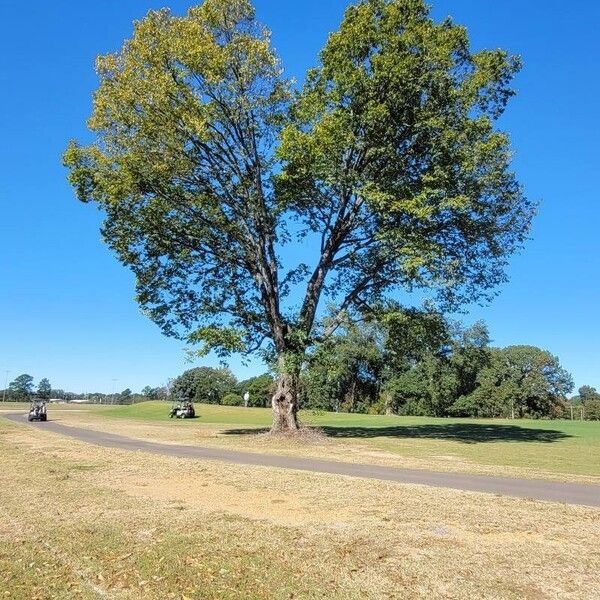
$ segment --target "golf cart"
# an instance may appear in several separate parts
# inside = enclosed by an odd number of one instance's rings
[[[28,421],[46,421],[47,419],[46,404],[44,400],[35,399],[31,403],[28,415]]]
[[[179,399],[173,405],[169,414],[170,418],[178,418],[182,419],[195,417],[195,411],[193,403],[189,400]]]

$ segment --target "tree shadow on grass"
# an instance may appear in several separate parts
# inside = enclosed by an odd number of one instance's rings
[[[330,438],[363,439],[385,437],[400,439],[429,439],[450,440],[468,444],[492,442],[530,442],[553,443],[573,436],[561,431],[550,429],[534,429],[510,425],[491,424],[457,423],[383,427],[364,427],[330,426],[315,427]],[[264,427],[257,429],[231,429],[221,432],[227,435],[250,435],[268,432]]]

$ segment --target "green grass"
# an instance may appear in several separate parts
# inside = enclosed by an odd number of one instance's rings
[[[319,427],[330,437],[369,450],[379,450],[397,455],[431,461],[437,464],[442,460],[450,464],[454,460],[468,461],[476,464],[515,467],[552,473],[600,477],[600,422],[589,422],[558,420],[485,420],[386,416],[338,413],[315,413],[303,411],[300,418],[305,424]],[[172,421],[175,427],[217,426],[225,433],[241,439],[270,424],[271,409],[231,407],[215,405],[197,405],[197,419]],[[148,402],[129,406],[107,407],[94,409],[94,413],[101,417],[153,422],[168,422],[169,403]]]
[[[196,413],[199,418],[189,420],[169,419],[169,413],[171,406],[170,402],[153,401],[124,406],[117,406],[103,407],[95,406],[91,409],[95,414],[113,418],[131,419],[150,422],[155,421],[169,421],[187,426],[199,425],[203,423],[208,424],[237,425],[245,425],[259,427],[269,426],[271,419],[271,409],[230,407],[217,405],[196,404]]]

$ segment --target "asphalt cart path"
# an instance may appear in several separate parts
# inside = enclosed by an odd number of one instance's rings
[[[10,421],[27,425],[59,434],[98,446],[151,453],[190,459],[213,460],[245,465],[261,466],[391,481],[395,482],[527,498],[537,500],[600,507],[600,486],[591,484],[549,481],[537,479],[521,479],[450,472],[440,472],[305,458],[247,452],[205,447],[163,444],[151,441],[139,440],[100,431],[64,425],[52,420],[42,423],[28,423],[26,414],[3,414]]]

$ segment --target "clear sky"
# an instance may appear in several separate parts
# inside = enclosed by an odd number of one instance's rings
[[[96,54],[117,50],[132,30],[132,21],[151,9],[168,5],[177,13],[183,13],[191,3],[177,0],[95,0],[91,2],[0,0],[0,388],[4,386],[5,370],[9,380],[26,371],[37,379],[48,376],[54,386],[75,391],[117,391],[159,385],[189,367],[180,342],[164,338],[156,326],[140,314],[134,299],[133,277],[101,243],[98,229],[101,218],[95,207],[77,203],[68,185],[60,157],[69,137],[86,140],[85,121],[91,110],[91,94],[97,84],[93,66]],[[502,286],[500,296],[487,307],[475,307],[463,318],[468,322],[481,318],[488,323],[495,345],[532,344],[551,350],[574,376],[576,385],[589,384],[600,387],[600,205],[597,186],[600,173],[600,45],[598,41],[600,3],[590,0],[502,0],[432,0],[435,18],[449,16],[468,27],[474,48],[506,48],[523,56],[524,69],[515,83],[519,90],[500,125],[511,133],[515,152],[515,167],[529,197],[541,201],[531,240],[509,266],[510,282]],[[290,75],[302,80],[306,68],[314,64],[328,33],[338,27],[346,0],[255,0],[259,17],[273,32],[274,43]],[[259,363],[243,366],[235,359],[230,364],[238,376],[243,377],[262,371]],[[217,364],[208,358],[202,364]]]

